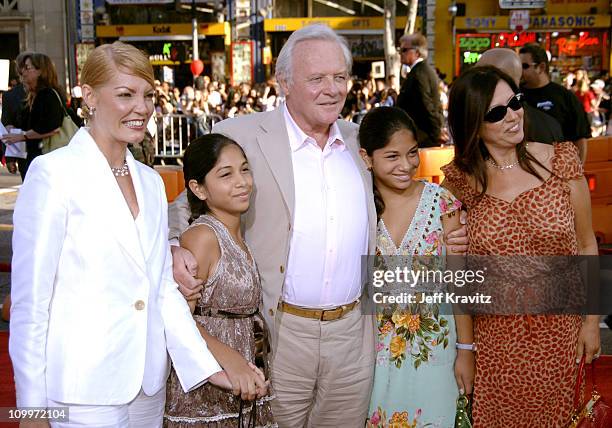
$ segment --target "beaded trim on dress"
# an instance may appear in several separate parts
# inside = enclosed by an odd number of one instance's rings
[[[164,418],[172,422],[183,423],[205,423],[218,422],[223,420],[239,418],[239,414],[237,413],[230,413],[224,414],[208,417],[183,417],[171,416],[164,413]],[[274,394],[273,396],[267,396],[255,401],[256,406],[260,406],[267,402],[271,401],[275,398]],[[279,426],[275,423],[271,423],[273,424],[259,425],[255,428],[276,428]],[[248,408],[243,410],[243,415],[248,415],[252,409]]]

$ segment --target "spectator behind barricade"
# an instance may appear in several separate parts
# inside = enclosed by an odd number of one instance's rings
[[[394,89],[396,92],[400,90],[399,89],[400,87],[395,74],[392,74],[388,76],[387,81],[387,87],[390,88]]]
[[[177,112],[180,105],[180,89],[176,87],[174,87],[171,92],[170,95],[170,101],[173,107],[174,112]]]
[[[219,112],[221,108],[223,101],[220,93],[218,90],[218,84],[215,86],[215,82],[211,82],[208,86],[208,93],[209,91],[208,100],[208,105],[212,111]]]
[[[275,109],[278,105],[278,101],[277,92],[275,86],[269,84],[265,87],[263,95],[261,99],[261,103],[264,111],[271,111]]]
[[[218,85],[218,90],[221,95],[223,103],[224,104],[227,102],[228,98],[228,90],[227,85],[223,82],[219,82]]]
[[[383,91],[380,105],[383,106],[389,106],[387,107],[395,106],[397,99],[398,94],[397,93],[394,88],[388,88]]]
[[[593,91],[595,98],[593,105],[594,110],[593,114],[592,129],[593,136],[600,136],[606,134],[606,125],[608,122],[610,110],[610,97],[605,88],[605,83],[602,79],[597,79],[590,85]]]
[[[367,95],[369,95],[367,88],[364,85],[362,81],[354,80],[347,94],[347,96],[341,114],[343,118],[348,121],[352,121],[358,124],[367,111]]]
[[[183,90],[182,95],[180,101],[181,108],[180,109],[183,114],[190,114],[192,111],[192,106],[195,96],[194,88],[190,86],[186,86]]]
[[[241,99],[241,93],[238,91],[233,91],[228,99],[228,101],[226,104],[226,116],[229,118],[235,117],[240,107],[243,105]]]
[[[169,99],[170,95],[170,84],[167,82],[165,81],[161,83],[161,90]]]
[[[207,123],[207,118],[209,114],[209,109],[207,99],[207,92],[197,89],[194,94],[194,101],[192,105],[192,115],[194,116],[196,128],[196,137],[209,133],[210,129]]]
[[[591,89],[590,84],[590,80],[585,70],[580,69],[576,71],[576,77],[573,88],[574,92],[581,103],[583,108],[587,115],[591,128],[593,125],[594,115],[593,115],[595,99],[596,99],[595,95]]]
[[[163,92],[156,92],[156,97],[155,110],[157,114],[161,114],[163,115],[170,114],[174,112],[174,107],[170,101],[169,97]]]
[[[574,84],[574,81],[576,77],[575,74],[570,72],[564,77],[562,82],[563,84],[562,86],[566,89],[571,91]]]
[[[375,82],[375,91],[371,99],[371,104],[375,106],[377,106],[381,105],[381,103],[384,91],[387,89],[384,79],[376,79]]]
[[[26,141],[27,158],[23,175],[25,176],[28,168],[34,158],[42,154],[42,139],[55,134],[62,125],[65,112],[65,102],[61,95],[56,72],[54,64],[47,55],[40,53],[27,53],[23,58],[23,66],[20,72],[22,80],[27,92],[22,125],[23,132],[16,134],[9,134],[2,137],[3,141],[8,144]]]
[[[440,80],[439,83],[439,87],[440,101],[444,118],[448,117],[447,116],[448,110],[448,86],[444,80]]]

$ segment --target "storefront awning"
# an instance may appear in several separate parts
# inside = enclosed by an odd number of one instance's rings
[[[330,17],[308,18],[276,18],[264,20],[264,32],[292,32],[311,24],[319,23],[328,25],[331,28],[340,32],[351,32],[365,34],[370,33],[374,31],[382,33],[384,29],[384,19],[381,15],[380,17]],[[396,17],[396,29],[404,29],[407,17]],[[417,16],[416,29],[421,28],[422,18]]]
[[[182,24],[162,24],[130,25],[100,25],[96,26],[96,36],[102,38],[126,38],[143,37],[161,39],[162,37],[183,36],[187,36],[191,37],[192,31],[192,26],[189,22]],[[201,36],[224,36],[229,34],[229,22],[223,22],[221,23],[200,23],[198,27],[198,34]]]
[[[568,14],[570,15],[533,15],[529,17],[529,27],[524,29],[530,31],[553,31],[564,30],[598,28],[609,28],[611,23],[611,17],[608,15]],[[472,30],[484,32],[507,31],[509,28],[509,16],[478,16],[476,17],[459,17],[455,19],[455,27],[459,30]]]

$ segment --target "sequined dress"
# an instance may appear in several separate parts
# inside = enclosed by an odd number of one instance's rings
[[[234,241],[226,227],[218,220],[210,215],[203,215],[194,221],[189,228],[205,226],[213,230],[217,238],[221,252],[220,259],[215,270],[206,283],[202,292],[202,296],[197,305],[204,314],[210,311],[221,311],[233,314],[252,314],[258,311],[262,297],[261,282],[249,248],[246,252]],[[208,383],[185,395],[173,368],[167,383],[167,396],[163,427],[176,428],[220,428],[238,427],[238,415],[241,399]],[[244,317],[203,316],[193,315],[196,322],[210,334],[240,353],[249,361],[255,362],[255,349],[254,322],[264,322],[258,316]],[[270,401],[274,398],[271,394],[256,401],[257,427],[276,427],[270,407]],[[247,426],[252,402],[244,402],[243,407],[244,426]]]

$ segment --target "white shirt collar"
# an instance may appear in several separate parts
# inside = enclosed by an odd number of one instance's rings
[[[417,58],[411,66],[410,64],[410,67],[411,69],[419,63],[424,61],[424,59],[422,58],[418,58],[418,60]]]
[[[305,133],[297,124],[292,117],[285,103],[284,102],[281,106],[286,124],[291,150],[294,152],[298,150],[306,144],[310,143],[316,145],[317,145],[316,141]],[[338,125],[335,121],[331,126],[328,139],[325,146],[336,144],[338,148],[345,150],[346,146]]]

